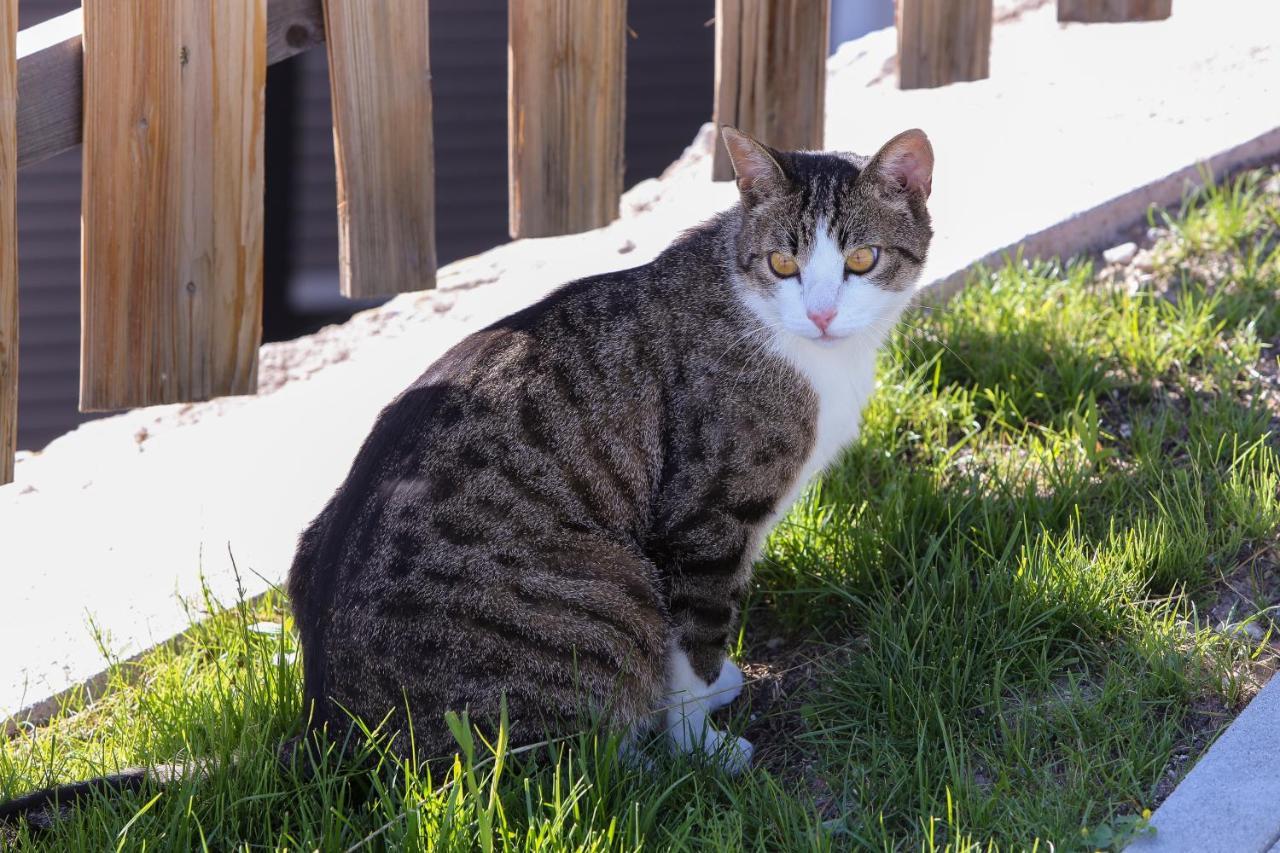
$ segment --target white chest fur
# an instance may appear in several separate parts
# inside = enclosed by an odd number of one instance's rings
[[[863,407],[874,390],[876,353],[883,335],[868,335],[865,339],[840,341],[835,346],[801,340],[776,343],[778,354],[791,364],[814,391],[818,406],[813,446],[797,476],[756,534],[756,546],[752,553],[752,562],[757,558],[770,531],[788,511],[811,480],[834,462],[842,450],[858,437]]]
[[[813,388],[819,403],[813,449],[801,471],[796,493],[815,475],[830,465],[842,450],[858,436],[863,406],[874,390],[875,346],[859,347],[852,342],[834,352],[799,353],[800,357],[791,359],[793,364]],[[804,345],[805,350],[819,349],[814,345]]]
[[[781,353],[810,384],[816,394],[818,409],[813,447],[796,481],[778,508],[779,515],[785,513],[811,479],[831,464],[837,457],[858,435],[863,408],[874,389],[876,351],[880,342],[878,335],[872,340],[845,340],[832,347],[800,340],[779,347]]]

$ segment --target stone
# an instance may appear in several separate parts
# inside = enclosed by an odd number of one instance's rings
[[[1250,639],[1255,642],[1261,642],[1265,635],[1265,629],[1256,621],[1247,621],[1249,622],[1240,623],[1235,626],[1236,630],[1243,633]]]
[[[1103,256],[1106,263],[1114,265],[1123,265],[1129,263],[1135,256],[1138,250],[1136,244],[1132,242],[1125,242],[1108,249],[1104,251]]]

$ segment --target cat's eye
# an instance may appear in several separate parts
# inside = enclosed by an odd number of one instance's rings
[[[779,251],[773,251],[768,255],[769,264],[773,273],[780,277],[785,278],[795,276],[799,270],[798,264],[793,256]]]
[[[847,255],[845,263],[846,269],[852,274],[863,275],[870,272],[877,265],[879,254],[879,248],[874,246],[863,246],[857,248]]]

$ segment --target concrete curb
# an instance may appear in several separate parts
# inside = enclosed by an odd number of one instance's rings
[[[116,666],[137,663],[153,652],[167,648],[178,654],[187,648],[188,633],[199,622],[192,622],[184,631],[140,650],[126,658],[119,659],[109,664],[104,660],[104,669],[64,689],[33,702],[20,711],[9,716],[0,715],[0,737],[11,738],[21,730],[35,728],[46,724],[56,717],[64,706],[78,695],[88,696],[90,705],[106,690],[111,681],[112,668]],[[242,601],[247,608],[257,607],[269,593],[264,592],[245,596]],[[136,670],[126,668],[120,671],[122,680],[131,684],[135,682]]]
[[[995,269],[1002,266],[1019,252],[1027,259],[1066,258],[1078,254],[1107,248],[1118,240],[1124,229],[1141,220],[1152,207],[1169,207],[1180,203],[1187,191],[1204,185],[1206,174],[1215,180],[1240,170],[1268,165],[1280,159],[1280,127],[1276,127],[1242,143],[1235,145],[1081,212],[987,254],[974,263],[941,275],[922,290],[934,301],[942,302],[959,292],[967,283],[971,267],[980,263]]]
[[[1151,818],[1156,834],[1137,840],[1125,849],[1137,853],[1280,853],[1280,677],[1272,679],[1203,756]]]

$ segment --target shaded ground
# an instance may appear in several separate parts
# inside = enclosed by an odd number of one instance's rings
[[[981,278],[951,303],[911,315],[883,359],[879,392],[866,411],[863,438],[803,499],[770,539],[735,654],[753,682],[721,722],[755,741],[759,765],[741,779],[658,754],[645,772],[619,765],[613,744],[588,736],[496,762],[483,745],[431,778],[390,762],[373,775],[326,767],[311,778],[277,771],[272,755],[296,724],[300,699],[292,627],[280,597],[234,608],[192,631],[184,644],[117,667],[103,695],[77,697],[51,725],[24,733],[0,747],[0,796],[129,764],[213,759],[208,774],[165,790],[91,804],[45,837],[13,832],[4,840],[20,848],[278,849],[472,849],[489,845],[523,849],[1048,849],[1115,849],[1277,666],[1280,607],[1276,531],[1280,518],[1276,345],[1280,340],[1280,189],[1274,173],[1254,173],[1204,194],[1178,216],[1157,220],[1127,264],[1016,265]]]

